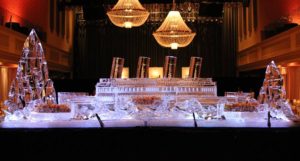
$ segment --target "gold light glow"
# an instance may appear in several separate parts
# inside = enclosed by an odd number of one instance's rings
[[[300,25],[300,9],[295,9],[297,10],[292,11],[291,16],[290,14],[291,20],[293,23],[298,23],[296,24]]]
[[[189,76],[189,67],[182,67],[182,78],[188,78]]]
[[[121,79],[122,77],[122,79],[129,78],[129,68],[127,67],[123,67]]]
[[[119,27],[123,27],[128,28],[137,27],[143,25],[146,21],[149,16],[149,12],[143,7],[139,1],[140,0],[118,0],[117,4],[113,7],[114,8],[106,13],[113,24]]]
[[[0,67],[0,79],[1,77],[0,82],[0,101],[5,101],[3,100],[7,99],[8,93],[8,68],[6,67]]]
[[[290,62],[292,63],[288,63],[287,66],[289,67],[296,66],[300,66],[300,63],[298,62]]]
[[[196,34],[188,27],[181,16],[179,11],[170,11],[162,24],[153,34],[156,40],[161,46],[170,48],[174,50],[178,49],[178,47],[185,47],[189,45],[193,40]]]
[[[125,28],[132,28],[132,22],[125,22],[124,25]]]
[[[282,67],[280,68],[280,72],[282,75],[286,75],[287,73],[287,68],[286,67]]]
[[[162,78],[163,76],[163,68],[161,67],[150,67],[149,70],[149,78]]]

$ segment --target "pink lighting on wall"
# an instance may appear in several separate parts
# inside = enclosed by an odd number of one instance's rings
[[[48,16],[47,18],[48,8],[48,1],[46,0],[0,0],[0,7],[9,12],[9,13],[4,15],[4,22],[10,22],[10,18],[12,22],[21,22],[21,19],[25,19],[34,24],[40,26],[45,29],[47,28],[47,24]],[[22,25],[24,24],[19,24]]]
[[[291,16],[293,24],[294,23],[298,23],[296,24],[300,25],[300,8],[298,8],[298,9],[293,12],[292,12]]]

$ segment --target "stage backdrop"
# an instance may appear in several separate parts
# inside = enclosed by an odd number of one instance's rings
[[[146,23],[141,27],[129,29],[115,27],[108,20],[98,21],[83,21],[77,22],[75,31],[74,60],[74,79],[96,79],[102,77],[109,77],[111,67],[112,57],[116,56],[125,58],[125,66],[130,68],[130,77],[135,77],[138,58],[140,56],[146,56],[151,57],[151,66],[155,67],[157,66],[162,67],[164,62],[164,57],[168,55],[178,56],[177,71],[177,75],[181,77],[181,67],[185,67],[189,66],[189,60],[191,56],[198,56],[203,57],[202,77],[234,77],[236,72],[236,36],[236,18],[233,10],[235,5],[224,5],[224,23],[214,22],[200,22],[189,23],[190,28],[197,33],[195,39],[188,47],[179,49],[174,51],[170,49],[161,47],[155,40],[152,34],[160,25],[160,23]]]

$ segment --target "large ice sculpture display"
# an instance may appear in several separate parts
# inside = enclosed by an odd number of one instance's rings
[[[227,95],[224,97],[217,97],[217,84],[210,78],[200,78],[201,70],[202,58],[196,57],[191,58],[189,78],[175,78],[176,74],[176,66],[177,58],[173,57],[167,56],[164,68],[164,78],[152,79],[148,78],[148,71],[150,63],[150,58],[142,57],[140,59],[137,72],[137,78],[121,79],[120,77],[125,60],[122,58],[114,58],[110,78],[101,78],[96,85],[96,91],[95,96],[81,95],[78,93],[75,95],[70,95],[66,93],[60,93],[59,98],[61,104],[57,104],[54,85],[52,81],[49,77],[47,64],[41,43],[34,30],[32,30],[25,42],[19,63],[15,80],[12,83],[9,93],[9,97],[5,104],[8,108],[6,112],[6,120],[19,120],[23,119],[34,120],[68,120],[72,119],[83,120],[94,119],[105,120],[118,120],[133,119],[142,120],[146,122],[150,120],[162,120],[203,119],[207,120],[212,119],[241,120],[263,120],[266,115],[266,111],[270,111],[271,115],[276,118],[287,120],[295,117],[294,116],[288,103],[285,98],[285,91],[283,87],[283,79],[277,67],[274,62],[270,63],[267,68],[264,82],[260,92],[259,102],[252,97],[241,93],[234,95]]]
[[[100,108],[100,114],[104,119],[109,118],[123,119],[132,117],[138,119],[147,120],[155,118],[160,118],[158,119],[174,117],[176,118],[185,117],[189,117],[193,113],[198,113],[202,116],[211,114],[213,108],[209,108],[203,109],[204,105],[200,103],[204,97],[217,98],[217,90],[216,83],[210,78],[200,78],[200,73],[190,78],[183,79],[179,78],[175,78],[177,57],[173,56],[165,56],[164,74],[164,78],[160,79],[148,79],[147,72],[141,77],[139,73],[141,67],[146,71],[148,70],[150,63],[150,58],[144,57],[139,58],[137,78],[129,79],[121,79],[113,77],[109,79],[102,78],[96,86],[96,101]],[[197,63],[198,67],[203,61]],[[114,64],[112,67],[112,71],[114,71]],[[192,67],[195,66],[192,60]]]
[[[27,118],[36,113],[41,114],[48,115],[45,113],[68,113],[72,110],[66,105],[57,105],[55,89],[53,85],[53,81],[49,78],[47,62],[46,61],[43,48],[41,43],[34,29],[33,29],[25,40],[20,60],[18,66],[16,76],[11,85],[8,98],[5,102],[5,106],[9,107],[8,108],[8,112],[12,115],[6,116],[14,119]]]
[[[267,104],[272,117],[280,119],[294,118],[295,117],[288,102],[286,100],[286,92],[283,86],[283,78],[278,67],[276,65],[274,61],[270,62],[272,63],[269,63],[266,69],[264,81],[259,93],[259,100],[261,104]]]

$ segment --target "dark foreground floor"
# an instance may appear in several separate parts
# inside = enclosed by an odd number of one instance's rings
[[[189,161],[231,160],[251,161],[262,160],[266,161],[273,160],[300,160],[300,143],[300,128],[274,128],[270,129],[248,128],[154,128],[135,127],[137,128],[101,129],[0,129],[0,143],[2,156],[9,156],[12,158],[24,158],[21,160],[42,160],[46,159],[55,160],[66,160],[61,158],[63,158],[87,161],[88,160],[97,160],[136,161],[176,160]]]

